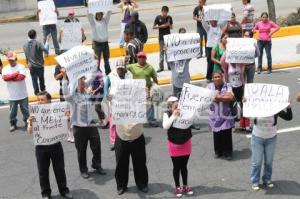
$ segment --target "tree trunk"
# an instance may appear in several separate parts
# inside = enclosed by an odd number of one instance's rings
[[[276,11],[275,7],[274,0],[267,0],[269,14],[269,18],[273,21],[276,22]]]

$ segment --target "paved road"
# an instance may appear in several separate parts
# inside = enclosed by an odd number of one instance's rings
[[[166,0],[162,1],[156,0],[148,0],[139,2],[141,11],[140,15],[140,19],[146,23],[148,30],[150,34],[157,34],[157,30],[153,30],[152,27],[155,16],[159,14],[162,5],[168,5],[170,8],[170,14],[174,20],[174,33],[181,27],[186,27],[188,31],[195,31],[196,27],[196,23],[192,19],[192,12],[197,3],[197,0]],[[27,34],[28,30],[33,28],[37,30],[41,39],[41,29],[38,22],[19,22],[21,23],[1,24],[0,27],[0,48],[21,49],[27,38]],[[284,16],[291,12],[295,11],[295,7],[299,7],[299,0],[289,0],[288,3],[284,0],[276,0],[275,3],[278,16]],[[117,43],[120,33],[120,21],[121,15],[119,13],[112,16],[109,26],[110,42]],[[242,5],[240,0],[210,0],[209,3],[232,3],[234,10],[239,18],[241,15]],[[267,10],[266,0],[252,0],[256,10],[256,17],[259,17],[260,13]],[[80,19],[87,34],[88,40],[91,40],[91,31],[86,17],[81,17]],[[81,10],[80,14],[86,12]],[[119,11],[118,9],[114,9],[115,11]],[[61,24],[62,20],[58,23]]]
[[[195,196],[190,198],[200,198],[213,199],[217,198],[228,199],[236,198],[279,199],[285,199],[300,198],[300,174],[299,170],[300,160],[299,154],[300,146],[300,132],[290,132],[279,135],[274,164],[274,179],[276,188],[269,190],[263,190],[256,192],[251,191],[249,180],[250,159],[251,153],[249,148],[250,140],[243,134],[237,133],[233,134],[234,146],[234,160],[230,162],[213,158],[213,151],[212,134],[208,132],[207,120],[201,120],[202,130],[193,132],[193,152],[189,164],[189,184],[194,187]],[[66,169],[69,186],[76,199],[104,199],[121,198],[126,199],[145,198],[158,199],[173,198],[173,182],[171,168],[171,161],[167,153],[166,144],[166,133],[160,128],[144,129],[147,142],[147,157],[149,172],[149,193],[145,195],[138,192],[134,184],[132,169],[130,173],[129,192],[120,197],[116,193],[116,189],[114,177],[115,158],[113,152],[109,151],[108,136],[108,130],[100,130],[102,142],[102,153],[103,167],[107,169],[108,175],[104,177],[93,173],[89,180],[82,179],[79,174],[75,148],[73,144],[63,143],[65,155]],[[33,145],[31,137],[22,130],[12,133],[8,132],[9,128],[7,116],[8,108],[0,109],[0,179],[0,199],[31,199],[40,198],[40,191]],[[294,95],[300,90],[297,79],[300,73],[300,68],[289,70],[277,71],[270,75],[263,74],[255,77],[257,82],[280,83],[289,86],[292,99],[293,110],[295,118],[290,122],[279,121],[279,128],[283,129],[299,126],[299,116],[300,104],[296,103]],[[51,170],[51,181],[54,196],[58,194],[55,181]],[[170,91],[170,87],[163,87],[167,96]],[[206,85],[201,82],[196,85]],[[91,156],[89,151],[88,160]]]

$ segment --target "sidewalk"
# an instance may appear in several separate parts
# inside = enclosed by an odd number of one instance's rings
[[[284,37],[276,38],[272,40],[272,46],[273,68],[276,69],[291,67],[300,66],[300,56],[297,52],[297,47],[300,43],[300,36],[292,36],[288,37]],[[193,80],[199,80],[204,78],[206,73],[206,57],[199,59],[193,59],[190,64],[190,73]],[[55,65],[45,67],[45,79],[47,90],[48,91],[53,94],[57,94],[59,89],[59,83],[54,78],[54,71]],[[166,71],[167,67],[165,63],[165,71],[158,74],[159,84],[166,84],[170,83],[171,79],[171,71]],[[158,69],[159,55],[158,53],[148,53],[148,63],[152,65],[156,70]],[[27,68],[27,75],[26,82],[29,96],[33,96],[33,89],[30,74]],[[8,96],[7,92],[0,92],[0,99],[7,102]],[[119,58],[111,58],[110,61],[111,68],[114,69],[116,61]],[[0,80],[0,88],[6,89],[6,85],[4,81]],[[263,61],[264,65],[267,63],[265,56]],[[103,62],[101,66],[104,72]],[[31,97],[31,100],[36,99]]]

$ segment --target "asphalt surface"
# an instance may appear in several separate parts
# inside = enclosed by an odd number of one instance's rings
[[[146,25],[150,34],[158,34],[158,31],[152,29],[153,23],[156,15],[160,14],[161,6],[166,5],[171,9],[169,14],[173,17],[174,25],[173,32],[177,32],[180,27],[185,27],[189,33],[189,31],[196,31],[196,22],[192,19],[192,15],[194,8],[197,4],[198,0],[162,0],[164,1],[156,0],[149,0],[145,1],[138,1],[140,11],[140,18]],[[27,32],[31,29],[36,29],[41,40],[42,38],[42,30],[38,22],[20,22],[16,23],[0,24],[0,48],[17,50],[15,49],[22,49],[23,45],[27,39]],[[295,12],[297,7],[300,5],[300,0],[289,0],[288,3],[284,0],[277,0],[275,1],[277,16],[285,16],[292,12]],[[120,25],[121,13],[112,15],[109,25],[109,41],[113,43],[117,43],[120,35]],[[241,18],[243,5],[242,6],[241,0],[209,0],[208,4],[217,3],[231,3],[238,18]],[[262,12],[267,11],[267,0],[253,0],[252,3],[256,9],[255,16],[258,18]],[[81,23],[87,34],[87,40],[91,42],[91,31],[90,26],[86,17],[79,17]],[[59,20],[58,25],[59,27],[63,22],[63,20]],[[84,11],[79,14],[87,13]]]
[[[299,170],[300,160],[299,152],[300,148],[300,135],[298,131],[279,134],[275,156],[273,178],[276,188],[256,192],[252,191],[249,178],[251,153],[250,148],[250,140],[242,133],[233,133],[234,159],[230,161],[214,159],[212,133],[208,132],[207,119],[200,120],[201,130],[193,132],[193,151],[189,163],[189,183],[194,189],[195,194],[192,198],[205,198],[212,199],[219,198],[230,199],[234,198],[281,199],[300,198],[300,174]],[[73,194],[75,199],[104,199],[121,198],[125,199],[146,198],[158,199],[163,198],[174,198],[173,191],[174,184],[172,176],[172,164],[167,152],[166,141],[166,132],[161,128],[146,128],[144,133],[147,144],[147,162],[149,173],[149,194],[143,194],[136,189],[134,182],[132,169],[130,169],[129,191],[121,196],[117,196],[114,177],[115,159],[114,152],[109,151],[108,130],[99,129],[102,145],[102,157],[103,167],[107,172],[107,176],[101,176],[91,172],[91,178],[87,180],[82,179],[79,174],[75,145],[65,142],[63,144],[68,184]],[[40,198],[40,190],[33,142],[31,136],[21,129],[13,133],[9,133],[8,109],[3,106],[0,110],[0,195],[0,199],[31,199]],[[298,77],[300,73],[300,68],[288,70],[276,71],[270,75],[263,74],[255,76],[256,82],[273,83],[287,85],[290,89],[294,119],[288,122],[279,121],[279,129],[285,129],[299,126],[299,116],[300,104],[294,101],[296,94],[299,90]],[[52,191],[55,198],[59,198],[56,182],[51,167],[50,172]],[[171,92],[170,87],[163,87],[166,96]],[[88,149],[88,166],[91,161],[91,153]],[[195,84],[205,86],[204,82],[199,82]],[[19,121],[19,126],[24,125]]]

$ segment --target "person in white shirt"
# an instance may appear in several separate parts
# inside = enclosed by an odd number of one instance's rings
[[[29,116],[28,100],[28,96],[27,91],[25,80],[26,76],[26,73],[24,65],[20,64],[17,63],[17,57],[15,53],[13,52],[8,52],[7,55],[7,59],[9,63],[10,64],[3,68],[2,72],[2,76],[3,80],[7,83],[7,87],[9,96],[10,112],[10,132],[16,131],[17,127],[17,120],[18,104],[20,107],[21,111],[23,115],[23,120],[25,124],[26,129],[27,127],[27,120]]]

